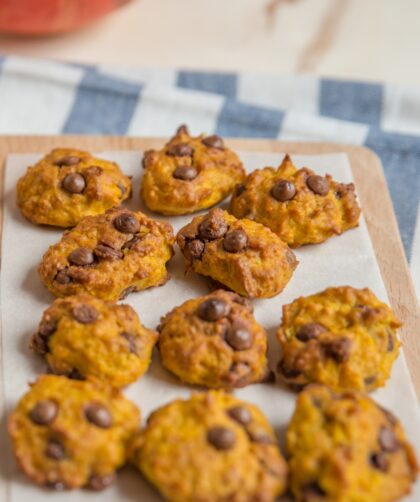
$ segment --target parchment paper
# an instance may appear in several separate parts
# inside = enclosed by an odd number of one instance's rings
[[[10,411],[22,394],[28,390],[27,383],[45,370],[44,362],[28,350],[28,339],[36,328],[44,310],[54,299],[41,283],[37,273],[37,267],[47,247],[60,239],[61,231],[32,225],[23,218],[15,204],[15,186],[18,178],[25,173],[26,167],[38,159],[39,155],[10,155],[6,169],[1,288],[3,353],[2,378],[6,409]],[[255,301],[255,317],[268,331],[270,338],[270,359],[274,367],[280,354],[273,334],[281,319],[281,306],[299,296],[311,294],[330,286],[349,285],[356,287],[370,287],[383,301],[388,300],[363,218],[360,227],[317,246],[308,246],[295,251],[300,263],[291,281],[283,293],[272,299]],[[82,490],[63,493],[58,493],[33,486],[18,471],[5,435],[5,420],[3,418],[0,471],[0,499],[9,502],[41,502],[47,499],[66,501],[81,501],[88,500],[157,502],[161,499],[133,468],[124,468],[114,486],[99,494]],[[205,281],[193,273],[184,276],[183,260],[178,249],[169,266],[172,278],[165,286],[130,295],[125,301],[134,307],[146,326],[155,328],[161,316],[187,299],[208,292]],[[374,398],[394,412],[401,418],[409,437],[420,454],[419,428],[420,413],[402,352],[393,368],[392,377],[385,388],[374,393]],[[187,397],[194,388],[182,384],[162,368],[155,354],[150,370],[141,380],[126,389],[126,395],[140,405],[144,420],[153,409],[177,397]],[[277,431],[282,445],[286,423],[294,410],[295,394],[278,384],[253,385],[235,392],[238,396],[261,407]],[[308,165],[321,174],[328,172],[342,182],[352,182],[351,170],[345,154],[336,155],[293,156],[295,163],[300,167]],[[130,208],[148,213],[138,196],[140,177],[142,173],[140,166],[141,152],[104,152],[101,156],[118,162],[125,173],[133,176],[133,199],[127,204]],[[249,171],[267,165],[278,166],[283,156],[276,154],[242,152],[241,157]],[[176,231],[192,218],[188,216],[168,218]],[[418,483],[411,496],[405,500],[414,502],[420,500],[420,491]]]

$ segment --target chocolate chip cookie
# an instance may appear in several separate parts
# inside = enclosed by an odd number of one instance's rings
[[[145,169],[141,186],[141,196],[147,207],[154,212],[167,215],[179,215],[191,213],[211,207],[219,202],[232,192],[235,185],[243,181],[245,177],[245,172],[239,157],[232,151],[226,147],[222,138],[217,135],[192,137],[185,126],[181,126],[174,137],[160,150],[150,150],[144,153],[143,165]]]
[[[124,200],[131,196],[131,181],[129,177],[124,175],[116,163],[100,159],[87,152],[70,148],[59,148],[52,151],[33,166],[29,167],[25,175],[19,179],[17,186],[17,203],[23,214],[32,223],[66,227],[74,226],[87,216],[102,214],[108,209],[118,205]]]
[[[390,502],[398,500],[410,492],[412,483],[416,480],[418,468],[414,452],[405,436],[402,426],[393,414],[377,405],[373,400],[360,393],[350,391],[340,394],[336,394],[326,387],[319,385],[310,385],[299,395],[295,411],[287,430],[286,443],[289,456],[290,480],[290,487],[296,501],[355,502]]]
[[[336,390],[356,390],[371,391],[384,385],[389,377],[394,362],[398,355],[400,344],[396,332],[400,324],[389,307],[378,299],[369,289],[357,289],[347,286],[326,289],[326,291],[306,297],[301,297],[283,307],[283,319],[277,334],[282,350],[282,358],[279,364],[279,373],[282,379],[288,383],[302,385],[312,382],[323,383]]]
[[[140,414],[136,406],[110,387],[95,382],[71,380],[63,376],[47,375],[39,378],[21,399],[9,418],[8,428],[17,462],[22,470],[34,483],[61,490],[85,487],[95,490],[104,489],[113,482],[116,470],[126,462],[126,449],[139,424]]]
[[[142,326],[136,313],[129,305],[117,304],[97,299],[85,293],[81,293],[77,295],[55,300],[43,315],[37,331],[32,337],[30,346],[33,350],[45,357],[50,371],[54,373],[80,379],[89,378],[96,378],[115,387],[123,387],[135,381],[145,373],[150,365],[153,348],[157,340],[157,333]]]
[[[125,297],[128,293],[164,284],[168,279],[166,264],[173,254],[173,244],[174,240],[172,228],[168,223],[156,221],[139,212],[134,212],[121,208],[114,208],[101,215],[85,218],[73,229],[64,233],[60,241],[46,251],[39,269],[40,277],[47,288],[56,296],[61,297],[86,292],[93,296],[106,300],[116,300]]]
[[[214,208],[207,215],[195,217],[191,222],[180,230],[177,235],[177,242],[186,260],[187,269],[192,268],[195,272],[211,278],[242,296],[254,298],[262,298],[274,296],[281,292],[289,281],[298,263],[293,253],[285,243],[270,230],[262,225],[247,219],[239,220],[219,208]]]
[[[267,356],[267,336],[265,331],[256,321],[252,314],[252,306],[248,300],[234,293],[218,290],[207,296],[189,300],[173,310],[162,319],[159,328],[159,352],[163,365],[185,382],[212,388],[225,388],[240,387],[267,379],[269,375]]]
[[[177,400],[155,411],[149,418],[146,427],[135,440],[132,449],[133,462],[168,501],[177,502],[209,501],[214,502],[235,502],[256,501],[273,502],[285,489],[287,471],[286,464],[279,450],[274,432],[265,417],[257,407],[220,391],[194,394],[189,400]]]
[[[287,154],[277,171],[272,167],[256,170],[249,174],[244,183],[237,186],[231,201],[230,210],[236,218],[248,218],[263,224],[269,228],[291,247],[298,247],[307,244],[314,244],[322,242],[331,237],[357,226],[361,211],[356,199],[354,183],[346,184],[336,182],[330,175],[322,176],[318,175],[312,170],[308,168],[297,169]]]

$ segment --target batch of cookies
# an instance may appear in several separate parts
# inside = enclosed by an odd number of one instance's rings
[[[251,299],[274,297],[284,289],[299,264],[291,248],[320,243],[358,225],[360,213],[353,184],[343,184],[306,168],[297,169],[288,155],[277,169],[266,167],[247,175],[239,158],[218,135],[192,137],[184,125],[162,149],[145,152],[140,196],[149,210],[162,215],[184,215],[211,208],[231,194],[229,210],[214,208],[204,215],[196,216],[174,236],[171,225],[120,205],[132,196],[131,179],[123,174],[118,165],[75,149],[55,149],[27,171],[17,184],[17,204],[31,223],[67,228],[60,241],[47,250],[38,269],[43,284],[57,298],[44,313],[29,346],[46,361],[46,373],[33,383],[9,417],[9,431],[18,465],[33,482],[59,490],[82,488],[101,490],[112,484],[118,469],[131,462],[166,500],[176,502],[272,502],[283,494],[299,502],[384,502],[397,500],[409,493],[418,469],[414,453],[396,416],[376,404],[366,393],[385,385],[401,346],[396,332],[400,324],[389,307],[377,299],[368,288],[333,287],[285,305],[277,336],[282,355],[275,372],[280,380],[298,394],[295,410],[285,434],[286,458],[281,453],[275,433],[259,408],[235,397],[231,390],[257,382],[271,384],[276,375],[269,369],[267,333],[254,317]],[[208,277],[212,290],[208,295],[190,299],[164,315],[155,330],[144,327],[132,307],[117,302],[133,292],[164,285],[169,278],[166,265],[173,255],[175,242],[185,258],[186,270]],[[168,404],[153,412],[141,429],[139,408],[122,394],[121,389],[142,377],[148,369],[155,346],[164,367],[184,383],[209,388]]]

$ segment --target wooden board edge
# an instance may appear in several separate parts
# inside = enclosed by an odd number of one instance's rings
[[[420,332],[420,309],[408,266],[380,159],[375,153],[366,147],[331,143],[308,143],[258,139],[228,139],[228,144],[236,150],[264,151],[294,154],[315,154],[344,153],[348,156],[353,173],[368,229],[384,283],[393,309],[403,323],[400,335],[403,342],[404,352],[417,395],[420,400],[420,344],[415,333]],[[9,153],[42,153],[59,146],[74,146],[92,151],[111,150],[142,150],[159,147],[166,138],[103,136],[67,136],[0,136],[0,168],[2,172],[0,189],[3,193],[3,175],[5,159]],[[1,222],[3,211],[1,206]]]

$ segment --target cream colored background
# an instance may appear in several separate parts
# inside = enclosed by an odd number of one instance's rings
[[[35,39],[0,38],[0,52],[90,62],[125,63],[137,65],[216,69],[246,69],[291,72],[309,72],[327,75],[420,84],[420,66],[417,61],[420,47],[420,0],[135,0],[113,15],[78,32],[54,38]]]

